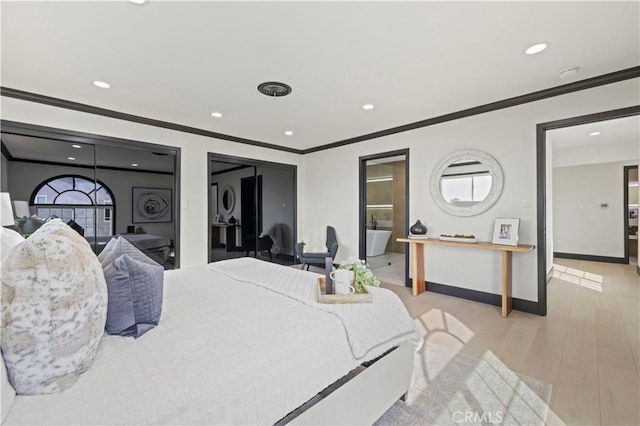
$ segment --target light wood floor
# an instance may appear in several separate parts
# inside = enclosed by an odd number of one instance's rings
[[[553,278],[548,287],[548,315],[544,317],[514,311],[504,320],[499,313],[501,308],[428,292],[416,297],[411,296],[410,289],[392,285],[382,285],[399,295],[427,341],[449,347],[479,358],[491,352],[512,370],[553,384],[552,398],[547,423],[552,424],[591,425],[640,424],[640,336],[640,278],[636,273],[636,266],[556,259]]]

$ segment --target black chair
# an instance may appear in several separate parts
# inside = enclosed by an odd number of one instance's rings
[[[306,265],[308,271],[310,265],[315,265],[324,268],[325,266],[325,258],[330,257],[334,260],[338,249],[338,244],[335,230],[332,226],[327,226],[326,233],[326,242],[327,252],[303,252],[304,242],[297,243],[295,247],[296,256],[302,264],[301,269]]]
[[[273,242],[270,236],[266,235],[257,239],[257,248],[258,252],[264,251],[268,251],[269,259],[271,261],[273,260],[273,256],[271,250]],[[255,245],[255,235],[248,235],[243,237],[243,247],[245,251],[245,256],[248,256],[250,252],[256,250]]]

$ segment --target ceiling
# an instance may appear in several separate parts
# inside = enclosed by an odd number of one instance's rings
[[[602,121],[587,124],[555,129],[548,132],[548,139],[552,144],[553,150],[565,149],[580,146],[634,142],[637,146],[640,140],[640,116],[635,116]],[[600,133],[598,134],[590,135],[590,133]]]
[[[640,65],[640,2],[479,2],[272,2],[148,1],[141,6],[127,1],[41,2],[1,1],[1,86],[16,89],[294,149],[307,149],[540,90]],[[257,92],[259,83],[276,80],[290,85],[294,91],[287,97],[271,98]],[[525,48],[543,41],[550,47],[538,55],[524,55]],[[579,65],[579,75],[561,79],[560,70]],[[100,89],[91,84],[95,79],[111,83],[111,89]],[[367,112],[360,107],[367,102],[376,106]],[[212,118],[213,111],[223,113],[223,118]]]
[[[146,150],[80,143],[76,144],[61,141],[11,134],[1,133],[2,143],[10,153],[12,159],[43,161],[74,166],[94,166],[94,150],[96,166],[107,167],[137,171],[148,171],[174,173],[175,155],[166,155]]]

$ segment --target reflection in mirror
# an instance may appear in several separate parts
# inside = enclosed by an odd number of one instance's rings
[[[477,150],[461,150],[453,153],[444,158],[434,170],[431,179],[431,192],[434,200],[441,209],[450,214],[458,216],[472,216],[483,212],[490,208],[497,200],[501,194],[503,183],[503,176],[501,168],[495,159],[488,154]]]
[[[226,214],[230,214],[234,210],[235,200],[235,195],[232,186],[227,186],[223,189],[222,196],[222,209]]]
[[[487,165],[479,161],[466,161],[462,160],[450,164],[444,171],[440,179],[440,189],[443,197],[449,204],[460,206],[470,206],[482,201],[487,197],[491,189],[492,181],[492,177],[488,169]]]

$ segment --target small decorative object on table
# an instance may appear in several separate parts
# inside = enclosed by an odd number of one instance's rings
[[[346,261],[341,261],[337,269],[344,269],[353,271],[355,276],[354,285],[356,294],[366,292],[365,285],[370,286],[379,287],[380,282],[372,272],[367,263],[363,260],[358,260],[350,258]]]
[[[494,244],[499,244],[517,246],[519,237],[519,218],[497,218],[495,221],[492,242]]]
[[[428,231],[427,227],[424,224],[423,225],[419,219],[415,224],[410,227],[410,234],[415,235],[425,235]]]
[[[463,234],[457,234],[453,235],[445,234],[441,234],[439,238],[442,241],[456,242],[469,243],[477,243],[479,239],[474,236],[476,235],[470,234],[469,235]]]
[[[232,216],[228,219],[228,223],[233,225],[236,224],[237,220]]]

